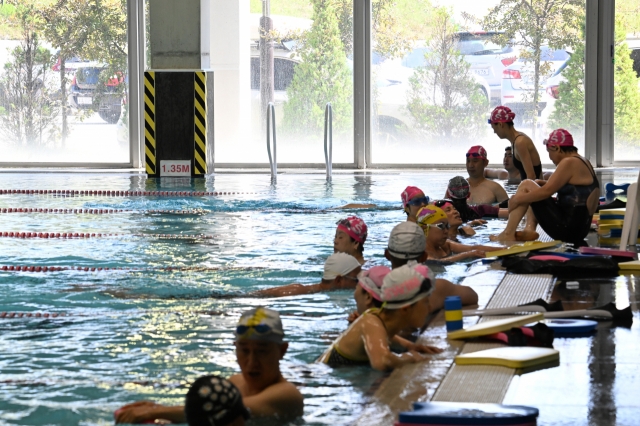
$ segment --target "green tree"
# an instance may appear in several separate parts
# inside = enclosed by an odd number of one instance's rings
[[[427,65],[418,68],[409,80],[409,89],[407,95],[407,108],[416,123],[416,128],[428,134],[440,137],[476,138],[486,131],[486,115],[488,106],[486,96],[478,90],[477,85],[471,74],[470,65],[457,48],[456,29],[448,12],[443,8],[438,8],[433,23],[433,35],[428,44],[428,51],[425,55]]]
[[[7,136],[14,142],[19,144],[40,145],[48,142],[55,134],[55,129],[53,125],[57,116],[59,103],[56,99],[56,95],[50,91],[47,83],[51,76],[52,57],[50,52],[41,46],[40,40],[36,30],[38,22],[35,12],[37,6],[32,2],[26,1],[16,7],[16,16],[22,31],[23,40],[20,45],[11,51],[10,61],[5,64],[0,89],[0,127]]]
[[[574,51],[565,68],[561,73],[565,80],[560,82],[558,89],[558,98],[554,105],[554,110],[550,116],[549,123],[549,128],[565,128],[575,135],[580,136],[584,135],[585,117],[585,54],[584,43],[577,43],[574,47]]]
[[[614,50],[615,54],[614,59],[614,124],[616,139],[617,142],[629,144],[640,145],[640,80],[637,76],[633,68],[633,62],[630,56],[630,51],[626,41],[626,27],[617,18],[615,35],[616,43]]]
[[[332,103],[335,131],[350,129],[352,113],[351,107],[352,87],[351,75],[341,41],[335,12],[329,0],[313,0],[314,10],[313,24],[306,37],[304,45],[299,52],[301,61],[295,68],[293,79],[287,90],[288,101],[284,106],[283,126],[285,130],[296,133],[320,131],[324,125],[324,111],[327,101]]]
[[[532,107],[528,112],[533,122],[532,137],[535,137],[540,85],[541,80],[548,76],[550,69],[541,60],[541,48],[545,45],[552,49],[558,49],[577,44],[581,25],[584,20],[584,0],[502,0],[494,8],[490,9],[483,22],[483,27],[487,30],[499,31],[504,32],[495,37],[498,44],[505,45],[509,43],[524,48],[520,57],[533,64],[534,71],[533,80],[533,88],[530,94]]]

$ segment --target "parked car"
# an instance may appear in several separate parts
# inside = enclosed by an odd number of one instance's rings
[[[376,104],[379,132],[393,134],[403,125],[410,127],[413,120],[406,109],[408,91],[410,87],[409,80],[414,73],[416,68],[426,65],[425,54],[429,49],[419,44],[401,59],[388,60],[373,69],[376,80],[377,94]],[[472,71],[469,76],[475,83],[474,87],[486,100],[489,107],[491,88],[487,80]],[[441,95],[436,93],[436,97]]]
[[[534,89],[534,62],[530,59],[520,58],[503,71],[502,86],[501,104],[510,108],[516,113],[516,125],[521,125],[527,117],[531,117],[534,113],[533,98],[532,94]],[[566,63],[570,56],[569,52],[563,49],[554,50],[544,45],[541,50],[541,65],[547,69],[547,72],[540,75],[539,84],[539,92],[540,96],[536,113],[539,116],[546,106],[546,102],[542,100],[542,96],[545,92],[546,83],[547,79],[555,73],[559,67]]]
[[[87,110],[88,109],[96,111],[102,119],[111,124],[116,124],[121,114],[122,97],[121,85],[124,85],[124,77],[121,72],[109,77],[104,85],[104,92],[99,94],[97,91],[100,86],[100,76],[107,68],[101,64],[91,63],[86,63],[77,68],[69,88],[68,102],[74,108]]]

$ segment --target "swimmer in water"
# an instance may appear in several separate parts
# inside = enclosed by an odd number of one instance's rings
[[[245,406],[250,412],[252,417],[275,417],[281,422],[301,416],[303,412],[303,397],[296,387],[282,376],[280,369],[280,361],[287,351],[288,343],[283,340],[284,334],[279,312],[261,306],[244,312],[240,318],[235,331],[236,359],[240,368],[240,374],[233,375],[229,379],[239,390]],[[116,423],[139,423],[163,419],[176,423],[185,423],[185,406],[166,406],[147,401],[140,401],[121,407],[115,414]]]
[[[481,219],[476,219],[470,222],[466,226],[463,222],[460,214],[453,204],[452,200],[448,199],[434,201],[434,205],[441,208],[447,215],[449,226],[448,238],[453,241],[458,241],[457,239],[458,235],[469,236],[475,235],[476,233],[472,226],[475,225],[482,225],[487,222]]]
[[[484,170],[488,164],[487,153],[485,149],[479,145],[471,147],[466,154],[466,167],[469,174],[468,182],[470,186],[470,191],[469,204],[488,204],[501,203],[505,201],[509,198],[504,188],[496,182],[489,180],[484,177]]]
[[[208,375],[199,378],[192,384],[185,398],[185,413],[186,423],[190,426],[212,425],[243,426],[250,417],[250,413],[244,405],[240,391],[232,382],[220,376],[214,375]]]
[[[337,227],[334,239],[334,253],[338,253],[340,252],[349,254],[357,259],[362,266],[365,262],[363,255],[365,242],[367,237],[367,226],[363,220],[356,216],[350,216],[337,222]]]
[[[442,209],[433,205],[429,205],[418,211],[418,225],[423,229],[426,239],[426,251],[428,259],[433,259],[453,262],[475,258],[485,258],[487,252],[499,250],[505,248],[500,246],[466,245],[448,240],[448,235],[449,225],[447,216]]]
[[[407,186],[401,194],[401,198],[403,206],[403,209],[407,216],[407,221],[416,223],[416,215],[419,209],[429,204],[429,197],[425,195],[423,191],[417,187],[411,186]]]
[[[324,265],[323,277],[320,283],[312,285],[292,284],[258,291],[248,294],[249,297],[279,297],[323,292],[355,288],[358,279],[357,276],[361,271],[361,265],[356,258],[348,254],[339,252],[329,256]]]
[[[503,163],[504,169],[484,168],[484,177],[489,179],[493,179],[506,180],[511,184],[519,183],[521,180],[521,175],[519,170],[514,166],[513,161],[513,155],[511,146],[507,146],[505,149],[505,153],[503,159]]]
[[[376,370],[387,371],[406,364],[419,362],[427,359],[425,354],[440,353],[441,349],[430,346],[415,344],[396,335],[406,328],[419,328],[424,324],[430,312],[429,296],[433,290],[434,276],[427,266],[416,264],[411,266],[405,265],[393,270],[383,266],[376,266],[360,274],[358,285],[371,294],[380,306],[365,312],[349,326],[347,330],[336,340],[328,351],[319,360],[333,367],[352,365],[369,365]],[[391,342],[399,344],[407,349],[407,352],[400,354],[393,353],[390,348]]]

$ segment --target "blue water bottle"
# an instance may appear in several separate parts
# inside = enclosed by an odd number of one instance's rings
[[[446,327],[448,332],[459,330],[463,328],[462,313],[462,305],[461,300],[459,296],[450,296],[445,298],[444,306],[445,308],[445,313]]]

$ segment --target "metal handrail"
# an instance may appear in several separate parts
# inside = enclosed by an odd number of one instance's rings
[[[276,142],[276,135],[275,112],[275,107],[274,103],[270,102],[267,107],[267,124],[266,128],[267,132],[267,150],[269,158],[272,179],[275,179],[277,175]],[[273,157],[271,150],[271,137],[273,140]]]
[[[326,170],[326,178],[329,182],[332,178],[332,107],[330,102],[326,104],[325,111],[324,136],[324,147]]]

